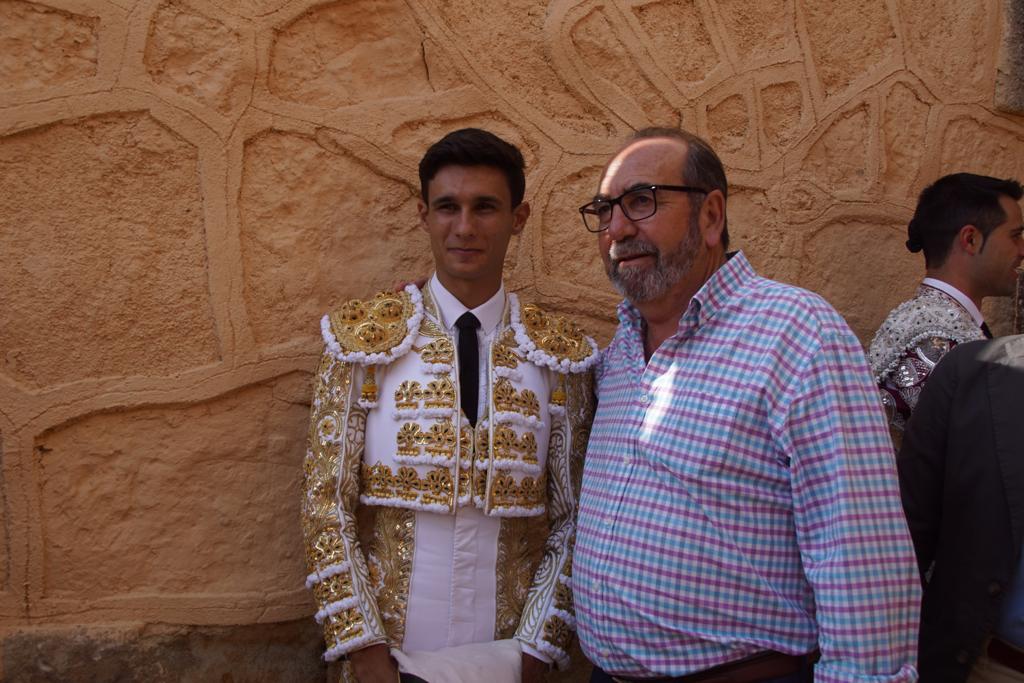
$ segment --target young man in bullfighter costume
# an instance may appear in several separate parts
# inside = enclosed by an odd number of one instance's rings
[[[538,680],[552,664],[564,669],[575,620],[569,583],[580,472],[593,410],[590,368],[596,360],[596,344],[567,321],[520,301],[502,285],[503,260],[511,237],[522,232],[530,212],[524,193],[523,157],[516,148],[486,131],[466,128],[449,134],[430,148],[420,163],[420,223],[430,240],[436,270],[425,286],[347,302],[320,321],[326,347],[316,377],[304,483],[303,521],[309,576],[327,646],[326,659],[348,658],[342,676],[359,681],[480,681],[517,683]]]

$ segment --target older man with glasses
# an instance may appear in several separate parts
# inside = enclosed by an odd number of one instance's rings
[[[596,198],[580,209],[586,228],[595,234],[609,278],[626,299],[619,307],[620,325],[597,370],[598,408],[588,448],[580,502],[573,579],[579,632],[585,653],[596,665],[591,681],[861,681],[913,681],[918,677],[914,665],[920,590],[913,550],[901,508],[891,443],[861,347],[843,319],[819,295],[759,277],[741,252],[729,253],[726,219],[727,184],[721,162],[704,140],[675,129],[640,131],[605,167]]]

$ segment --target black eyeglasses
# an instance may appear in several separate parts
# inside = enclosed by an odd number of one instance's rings
[[[606,230],[610,224],[614,206],[618,205],[626,218],[633,221],[645,219],[655,214],[657,210],[657,191],[671,191],[691,193],[708,193],[706,189],[689,186],[651,184],[633,188],[614,198],[608,199],[597,199],[579,208],[585,226],[588,231],[596,233]]]

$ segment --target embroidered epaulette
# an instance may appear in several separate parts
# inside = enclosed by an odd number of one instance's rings
[[[867,355],[872,374],[876,382],[884,380],[899,364],[903,354],[929,338],[949,339],[958,344],[983,338],[983,333],[970,314],[951,297],[937,289],[922,286],[914,298],[904,302],[892,310],[877,332],[870,345]]]
[[[578,326],[564,317],[547,313],[534,304],[521,305],[516,295],[510,294],[511,322],[519,350],[529,362],[563,373],[581,373],[590,368],[598,359],[597,342],[582,332]]]
[[[410,284],[401,292],[382,292],[368,300],[350,300],[334,311],[323,316],[321,320],[321,333],[328,349],[338,360],[364,365],[388,364],[411,350],[423,317],[422,298],[419,289]]]

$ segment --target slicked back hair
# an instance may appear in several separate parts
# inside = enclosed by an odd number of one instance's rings
[[[682,170],[682,183],[711,191],[720,190],[724,199],[728,199],[728,188],[726,176],[722,162],[708,142],[696,135],[680,129],[665,127],[648,127],[636,131],[628,140],[627,145],[640,140],[658,138],[666,138],[683,142],[687,147],[686,159]],[[721,239],[724,249],[728,250],[729,240],[727,214],[724,214]],[[699,215],[702,202],[693,202],[692,217]]]
[[[444,166],[478,166],[495,168],[501,171],[506,178],[509,187],[512,209],[522,203],[525,191],[524,159],[521,153],[516,147],[490,132],[476,128],[464,128],[449,133],[429,147],[419,164],[419,177],[423,202],[428,202],[428,187],[430,182]]]
[[[1019,182],[1013,179],[1002,179],[968,173],[955,173],[940,178],[921,192],[914,215],[908,226],[907,249],[914,253],[924,250],[926,267],[931,268],[942,266],[949,254],[956,237],[964,226],[973,225],[982,233],[983,243],[994,229],[1005,221],[1007,216],[999,201],[1000,196],[1006,196],[1016,201],[1024,195],[1024,190]]]

